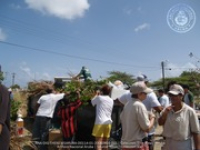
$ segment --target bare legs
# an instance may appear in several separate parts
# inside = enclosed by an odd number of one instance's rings
[[[99,150],[108,150],[108,138],[95,137],[97,138],[95,138],[96,140],[96,149]]]

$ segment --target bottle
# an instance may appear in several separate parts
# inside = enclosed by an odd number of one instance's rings
[[[23,136],[24,128],[24,120],[22,119],[22,115],[20,114],[18,114],[18,117],[16,123],[17,134],[20,138],[21,137]]]

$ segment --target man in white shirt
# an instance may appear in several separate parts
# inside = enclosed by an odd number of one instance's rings
[[[162,107],[164,108],[168,106],[169,106],[169,98],[165,93],[163,89],[159,89],[158,92],[159,97],[159,101]]]
[[[128,89],[127,92],[122,95],[117,99],[121,104],[125,105],[128,101],[132,100],[132,95],[130,91]]]
[[[65,94],[64,93],[58,94],[53,93],[53,91],[52,89],[48,89],[46,90],[47,94],[41,96],[38,101],[38,109],[36,114],[35,121],[33,127],[33,137],[32,135],[33,140],[37,142],[42,142],[38,144],[41,150],[48,150],[48,144],[44,142],[47,141],[48,141],[48,134],[50,126],[51,119],[53,116],[54,110],[57,102],[64,97]],[[37,143],[36,144],[37,146]]]
[[[153,109],[160,113],[162,110],[162,108],[155,93],[153,91],[147,95],[147,97],[143,102],[143,103],[146,107],[148,111],[152,111],[152,109]],[[143,74],[137,77],[138,82],[139,81],[143,81],[147,86],[149,81],[149,80],[146,75]]]

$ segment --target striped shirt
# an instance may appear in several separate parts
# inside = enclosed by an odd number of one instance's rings
[[[58,116],[62,117],[61,118],[61,125],[63,136],[66,138],[72,137],[76,131],[77,129],[77,121],[75,117],[76,111],[82,103],[80,100],[76,100],[78,101],[72,102],[63,108],[61,108],[58,112]]]

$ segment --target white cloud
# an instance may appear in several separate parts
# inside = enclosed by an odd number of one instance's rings
[[[53,78],[46,72],[42,73],[36,72],[32,73],[34,72],[30,69],[31,68],[27,66],[26,62],[22,62],[20,66],[20,70],[24,72],[27,76],[27,77],[26,81],[27,79],[30,80],[50,80]]]
[[[27,76],[28,74],[28,77],[32,80],[34,80],[35,76],[31,71],[31,70],[27,65],[24,61],[20,67],[20,71],[21,69]]]
[[[136,32],[140,32],[138,31],[146,30],[150,29],[150,24],[146,23],[145,23],[143,24],[142,24],[138,26],[133,30]]]
[[[71,20],[79,17],[83,17],[86,10],[88,10],[90,6],[88,2],[88,0],[25,0],[25,1],[30,9],[33,9],[41,12],[44,14],[50,15],[64,19],[68,19]]]
[[[5,41],[7,37],[7,36],[4,31],[0,28],[0,41]]]

